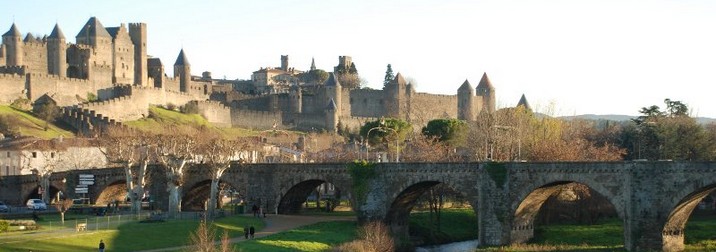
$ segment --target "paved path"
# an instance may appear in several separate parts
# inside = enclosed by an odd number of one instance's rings
[[[352,216],[311,216],[289,215],[268,215],[265,220],[266,225],[263,229],[255,233],[255,238],[259,238],[271,235],[277,233],[316,223],[330,221],[353,221],[357,219]],[[154,252],[175,251],[184,250],[191,247],[189,246],[181,246],[177,247],[172,247],[159,249],[140,251],[141,252]],[[243,236],[230,239],[230,244],[246,241]],[[221,242],[217,241],[217,246]]]

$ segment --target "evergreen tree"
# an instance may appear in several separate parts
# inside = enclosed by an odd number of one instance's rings
[[[392,68],[391,64],[388,64],[384,80],[384,86],[387,86],[395,77]]]

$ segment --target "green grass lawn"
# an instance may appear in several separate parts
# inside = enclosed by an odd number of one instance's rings
[[[74,137],[74,133],[60,128],[50,122],[47,132],[44,129],[45,121],[36,117],[29,112],[21,110],[5,105],[0,105],[0,115],[10,116],[15,119],[15,122],[19,128],[20,135],[29,136],[33,136],[44,139],[49,139],[61,136],[66,137]]]
[[[474,211],[470,208],[461,208],[457,209],[443,209],[441,214],[440,229],[438,232],[437,227],[429,225],[431,224],[429,212],[412,212],[410,218],[410,225],[409,229],[412,236],[420,237],[426,244],[443,244],[457,241],[461,241],[477,239],[478,234],[477,219]],[[431,228],[433,232],[431,235]]]
[[[10,237],[12,233],[0,235],[0,251],[20,251],[24,252],[31,250],[35,252],[44,251],[60,252],[81,251],[91,251],[96,248],[100,238],[105,241],[108,251],[131,251],[180,246],[188,245],[189,236],[198,226],[198,220],[173,220],[155,223],[140,223],[136,221],[128,222],[114,227],[110,224],[110,229],[104,229],[102,222],[104,218],[100,217],[100,230],[96,231],[92,226],[93,220],[89,219],[89,231],[77,233],[73,230],[58,231],[40,236],[29,236],[30,232],[26,233],[25,237],[15,235]],[[260,219],[241,216],[232,216],[215,221],[212,225],[217,228],[217,240],[225,229],[231,237],[243,236],[243,227],[252,225],[260,231],[265,225]],[[49,222],[51,220],[43,220],[40,224]]]
[[[280,233],[254,240],[238,243],[233,247],[238,251],[325,251],[339,244],[356,239],[356,223],[351,221],[333,221],[329,222],[323,222]]]

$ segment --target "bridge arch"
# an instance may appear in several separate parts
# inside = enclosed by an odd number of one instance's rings
[[[90,202],[98,205],[103,206],[116,200],[120,202],[125,203],[127,195],[127,187],[126,180],[122,179],[116,179],[108,184],[98,192],[95,196],[90,198]],[[76,195],[75,197],[79,198],[81,195]]]
[[[437,173],[437,176],[433,176],[433,178],[421,177],[414,179],[408,179],[399,184],[390,196],[389,203],[386,214],[383,220],[391,228],[391,232],[399,236],[405,237],[409,235],[410,214],[416,205],[419,198],[426,193],[432,188],[441,184],[455,191],[468,201],[473,212],[478,216],[477,187],[475,182],[469,183],[459,183],[460,179],[453,178],[452,175],[457,175],[461,173],[454,173],[449,175]],[[478,226],[478,222],[467,225]],[[479,235],[475,233],[475,238]]]
[[[23,207],[29,199],[42,199],[42,195],[39,193],[40,185],[37,185],[25,195],[22,202],[21,203]],[[58,187],[50,182],[49,194],[49,198],[50,202],[46,202],[47,204],[51,204],[55,202],[58,196],[58,193],[62,192],[64,194],[66,193],[62,191],[62,188]]]
[[[664,251],[682,251],[685,247],[684,241],[685,235],[684,231],[688,220],[694,210],[704,198],[716,190],[716,182],[709,181],[711,184],[704,185],[704,181],[697,181],[694,186],[688,186],[684,187],[672,198],[675,202],[670,202],[671,210],[666,218],[662,231],[662,245]]]
[[[543,204],[552,196],[556,195],[563,189],[571,184],[578,184],[586,186],[593,192],[604,198],[614,209],[618,217],[624,221],[624,200],[621,195],[617,195],[607,188],[603,184],[576,174],[566,174],[571,175],[559,178],[550,179],[538,179],[518,190],[516,200],[513,202],[510,210],[513,214],[512,224],[510,234],[510,243],[522,243],[526,242],[534,236],[534,224],[535,218],[542,208]]]
[[[315,189],[324,183],[333,185],[339,193],[338,197],[346,196],[349,195],[346,187],[337,185],[331,181],[316,178],[305,180],[292,185],[289,187],[280,189],[281,195],[277,201],[278,203],[276,211],[280,214],[296,214],[300,212],[302,203],[306,201],[306,200]]]
[[[204,210],[204,206],[205,202],[209,199],[211,186],[211,179],[204,179],[189,185],[185,185],[182,187],[181,204],[181,211],[200,211]],[[219,182],[219,190],[221,191],[222,188],[230,188],[237,191],[241,190],[228,180],[220,179]],[[218,200],[217,199],[217,204],[221,204],[221,200]],[[216,196],[221,199],[221,194]]]

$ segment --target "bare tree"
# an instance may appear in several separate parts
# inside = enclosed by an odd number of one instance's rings
[[[55,207],[61,215],[61,220],[63,225],[64,225],[65,219],[65,214],[73,205],[73,200],[68,198],[67,198],[60,200],[55,206]]]
[[[50,191],[50,176],[56,171],[61,160],[59,156],[61,147],[58,142],[42,140],[37,140],[29,145],[20,147],[28,149],[32,151],[21,151],[23,160],[24,158],[23,166],[24,169],[28,169],[38,176],[40,183],[42,200],[47,203],[51,203],[49,195]]]
[[[110,127],[104,134],[98,142],[103,153],[111,163],[115,163],[119,164],[124,168],[127,192],[127,197],[129,197],[132,205],[132,211],[138,214],[141,212],[141,199],[144,194],[144,186],[146,182],[146,175],[148,163],[150,159],[149,150],[151,143],[151,138],[142,134],[141,132],[121,127]],[[134,165],[138,165],[137,170],[132,169]],[[137,183],[135,184],[135,178]]]
[[[180,211],[180,189],[183,184],[183,180],[185,169],[188,163],[192,161],[196,145],[196,140],[188,135],[177,132],[172,132],[175,134],[159,135],[156,138],[156,142],[155,155],[157,159],[163,166],[167,180],[167,190],[169,194],[168,218],[175,218]]]
[[[230,168],[232,161],[240,161],[240,151],[247,149],[248,145],[247,141],[231,140],[227,140],[211,134],[207,132],[202,132],[199,146],[197,154],[197,161],[203,164],[211,173],[211,183],[209,200],[207,209],[209,218],[212,219],[215,217],[215,210],[217,205],[218,189],[219,181],[225,171]]]

